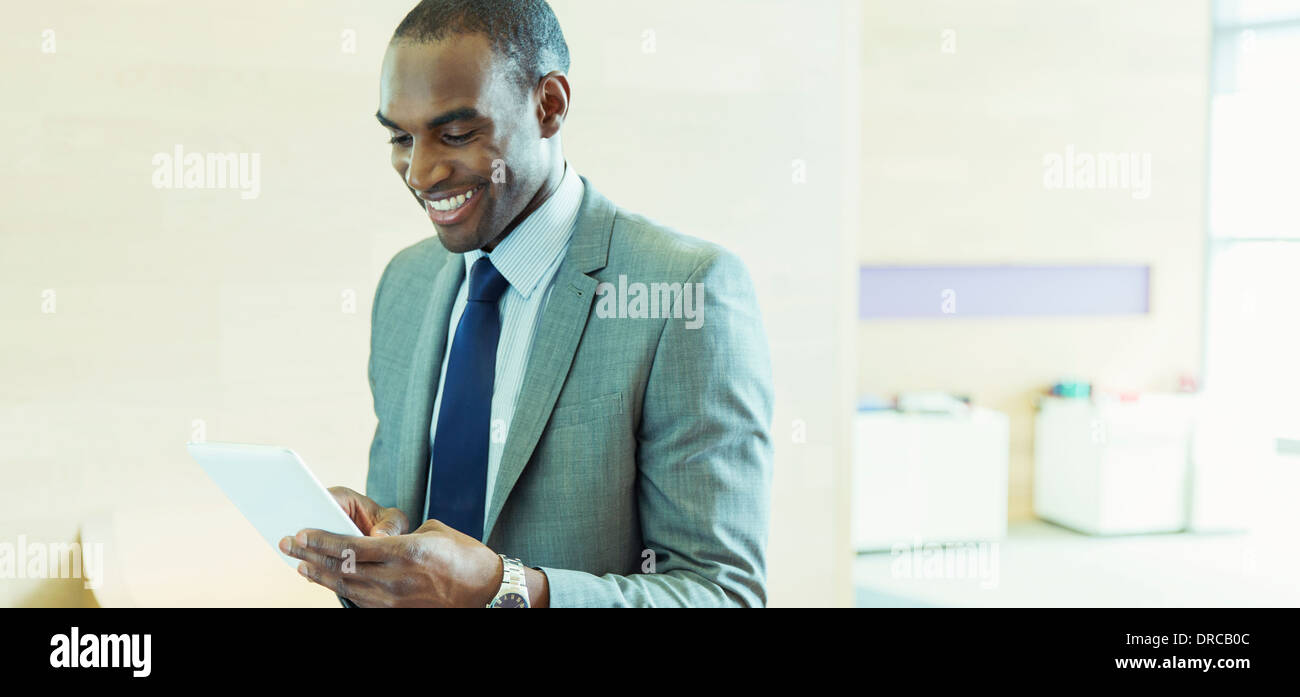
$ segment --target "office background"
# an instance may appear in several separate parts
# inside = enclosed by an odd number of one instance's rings
[[[772,349],[777,393],[769,595],[773,605],[1300,603],[1281,586],[1295,564],[1269,544],[1298,521],[1285,502],[1297,492],[1296,411],[1286,398],[1300,387],[1295,275],[1297,154],[1294,66],[1300,55],[1300,9],[1295,3],[1121,0],[721,0],[644,3],[553,0],[572,52],[573,111],[562,135],[569,162],[615,203],[738,252],[754,276]],[[373,420],[365,373],[370,299],[384,265],[398,249],[433,233],[390,169],[384,132],[374,121],[379,63],[388,37],[412,1],[194,3],[124,0],[102,3],[46,3],[13,8],[0,36],[6,86],[0,176],[5,204],[0,233],[0,541],[104,541],[109,565],[93,593],[77,579],[0,579],[0,605],[329,605],[334,598],[287,572],[183,451],[191,438],[282,444],[297,449],[323,482],[362,489]],[[1042,523],[1034,505],[1035,425],[1043,392],[1062,379],[1129,394],[1196,393],[1216,410],[1207,431],[1229,458],[1259,466],[1243,489],[1254,518],[1228,532],[1102,539]],[[861,553],[853,530],[860,402],[922,389],[956,394],[1007,417],[1002,523],[1000,589],[964,595],[959,583],[921,589],[889,569],[896,555]],[[966,315],[960,289],[952,313],[863,315],[862,269],[1027,269],[1139,267],[1147,283],[1143,311]],[[156,188],[154,156],[182,151],[258,154],[260,190]],[[1150,191],[1048,187],[1044,157],[1069,151],[1147,155]],[[1067,558],[1111,595],[1019,593]],[[1072,292],[1085,305],[1107,294],[1084,278]],[[1171,596],[1166,589],[1200,584],[1203,592]],[[1116,581],[1139,575],[1150,592]]]

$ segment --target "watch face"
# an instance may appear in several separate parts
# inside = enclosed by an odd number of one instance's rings
[[[493,605],[494,608],[524,608],[528,607],[527,602],[521,594],[512,592],[504,594],[496,599]]]

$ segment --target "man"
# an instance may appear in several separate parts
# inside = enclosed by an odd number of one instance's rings
[[[750,279],[740,261],[718,246],[683,236],[614,206],[566,163],[559,136],[570,106],[569,53],[557,20],[544,0],[424,0],[398,26],[383,62],[379,119],[391,136],[393,166],[431,219],[438,235],[397,253],[380,280],[373,306],[369,373],[378,425],[371,447],[366,496],[342,487],[331,490],[367,538],[305,530],[281,542],[282,550],[302,560],[299,572],[358,606],[762,606],[765,602],[765,559],[771,480],[771,380],[767,347]]]

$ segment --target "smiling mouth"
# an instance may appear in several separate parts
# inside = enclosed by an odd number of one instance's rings
[[[453,211],[458,209],[471,200],[474,195],[481,192],[485,185],[479,185],[468,191],[455,196],[432,200],[427,201],[428,206],[437,211]]]
[[[483,196],[486,189],[486,184],[481,184],[454,196],[445,196],[434,200],[424,199],[426,211],[433,222],[442,225],[448,225],[460,222]]]

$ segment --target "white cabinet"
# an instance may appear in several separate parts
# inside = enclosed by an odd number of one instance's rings
[[[1033,499],[1035,513],[1041,518],[1083,532],[1094,534],[1122,534],[1182,531],[1187,525],[1189,444],[1195,417],[1195,398],[1187,395],[1145,395],[1134,401],[1095,401],[1087,399],[1044,398],[1040,403],[1035,427]]]
[[[858,551],[889,550],[896,545],[991,540],[1006,534],[1009,449],[1009,428],[1007,415],[978,407],[963,415],[911,414],[888,411],[861,412],[855,416],[852,519],[853,543]]]

